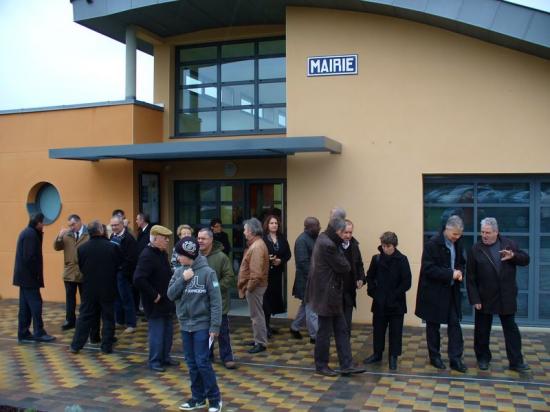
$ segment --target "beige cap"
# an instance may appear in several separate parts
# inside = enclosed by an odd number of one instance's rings
[[[172,235],[172,231],[165,227],[160,225],[154,225],[151,229],[150,234],[154,236],[160,235],[165,236],[170,236]]]

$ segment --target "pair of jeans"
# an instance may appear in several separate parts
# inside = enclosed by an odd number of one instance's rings
[[[137,322],[132,289],[130,282],[124,273],[120,272],[117,275],[117,284],[118,294],[115,303],[115,319],[117,324],[124,325],[131,327],[136,327]]]
[[[189,370],[192,398],[197,401],[201,402],[208,398],[210,403],[219,402],[221,397],[214,370],[209,358],[210,354],[209,341],[209,330],[205,329],[193,332],[181,331],[183,346],[187,365]]]
[[[232,351],[230,336],[228,314],[222,315],[222,320],[218,337],[219,353],[220,358],[223,363],[235,360],[234,359]],[[212,348],[212,357],[213,355],[213,346]]]
[[[508,360],[510,366],[516,366],[523,363],[522,347],[520,331],[515,321],[515,314],[509,314],[505,315],[499,315],[505,340],[505,346]],[[493,318],[493,314],[486,314],[476,309],[475,314],[474,347],[477,360],[482,361],[490,362],[492,357],[489,345]]]
[[[68,281],[64,281],[64,283],[66,294],[66,321],[70,324],[74,325],[76,321],[76,294],[78,289],[81,302],[82,302],[82,284],[77,282]]]
[[[294,320],[291,324],[291,329],[295,331],[299,331],[304,325],[307,327],[309,336],[314,339],[316,338],[318,329],[318,318],[316,313],[311,309],[310,305],[306,305],[306,303],[302,300],[297,312],[296,316]]]
[[[172,314],[159,317],[149,318],[148,321],[149,362],[149,367],[160,367],[169,363],[170,359],[170,354],[172,346],[173,336],[173,327]]]
[[[40,337],[46,333],[43,322],[42,315],[42,310],[43,302],[39,288],[32,288],[20,287],[19,300],[18,327],[18,339],[30,337],[30,333],[29,329],[32,319],[33,327],[33,337]]]

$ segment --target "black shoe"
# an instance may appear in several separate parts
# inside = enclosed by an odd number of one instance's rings
[[[278,328],[269,327],[269,332],[273,335],[278,335],[280,333]]]
[[[327,367],[329,366],[317,369],[315,373],[321,375],[329,377],[334,377],[338,376],[338,373],[329,367]]]
[[[18,342],[21,343],[32,343],[36,342],[36,341],[33,335],[29,333],[23,336],[19,337],[18,338]]]
[[[101,338],[99,337],[90,337],[89,342],[91,343],[89,344],[97,345],[101,343]]]
[[[229,361],[223,362],[224,367],[227,369],[234,370],[232,369],[237,369],[237,366],[235,361],[231,360]]]
[[[252,348],[247,351],[248,353],[253,354],[259,353],[265,351],[266,351],[266,347],[263,345],[259,344],[255,344]]]
[[[114,338],[113,336],[112,343],[116,343],[118,340],[119,339],[115,336]]]
[[[291,336],[295,339],[303,339],[303,337],[299,331],[294,330],[291,328],[290,327],[290,332]]]
[[[397,356],[390,356],[389,359],[389,369],[392,370],[396,370],[397,368]]]
[[[481,370],[488,370],[489,368],[489,362],[485,360],[479,360],[478,363],[478,368]]]
[[[71,345],[69,348],[69,351],[73,354],[78,354],[80,350],[80,349],[73,348]]]
[[[112,347],[108,346],[110,347],[103,347],[101,348],[101,352],[105,354],[112,354],[113,352],[113,351]]]
[[[244,344],[244,346],[255,346],[256,344],[256,342],[254,341],[245,341]]]
[[[66,321],[62,324],[61,328],[64,332],[65,331],[76,328],[75,327],[75,322],[72,322]]]
[[[463,361],[459,359],[458,360],[450,361],[450,367],[451,369],[461,373],[465,373],[467,370],[467,368]]]
[[[150,369],[157,372],[164,372],[167,370],[161,366],[150,366]]]
[[[517,372],[522,373],[529,371],[530,369],[529,365],[525,363],[520,363],[522,364],[515,365],[511,365],[510,364],[509,369]]]
[[[373,354],[363,360],[363,363],[366,364],[378,363],[379,362],[382,360],[382,354],[380,353],[373,353]]]
[[[353,366],[351,366],[340,370],[340,374],[343,376],[350,376],[353,374],[360,374],[366,372],[366,369],[364,368]]]
[[[270,339],[274,336],[273,335],[271,331],[269,329],[267,332],[267,338]]]
[[[46,333],[38,337],[34,337],[37,342],[51,342],[57,339],[56,338],[56,337],[49,335]]]
[[[310,343],[312,344],[316,344],[316,338],[310,338]]]
[[[436,368],[441,370],[446,369],[446,366],[441,359],[442,358],[435,358],[430,360],[430,364]]]
[[[168,361],[164,362],[164,365],[167,366],[179,366],[180,364],[181,363],[177,360],[170,358]]]

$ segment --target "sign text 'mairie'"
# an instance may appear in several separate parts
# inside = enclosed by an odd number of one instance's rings
[[[358,58],[357,54],[353,54],[349,55],[343,55],[321,56],[308,57],[307,76],[324,76],[347,75],[354,75],[358,73]]]

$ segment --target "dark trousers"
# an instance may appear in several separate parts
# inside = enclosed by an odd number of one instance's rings
[[[209,347],[209,330],[206,329],[198,331],[192,332],[181,331],[183,347],[190,377],[192,398],[197,401],[203,401],[207,399],[211,402],[216,402],[220,400],[220,391],[217,382],[215,372],[210,361],[209,356],[210,352]]]
[[[386,330],[389,325],[389,356],[400,356],[402,353],[402,336],[404,316],[403,314],[397,315],[388,315],[382,312],[383,313],[373,312],[373,345],[374,353],[383,354],[385,347],[385,340]]]
[[[30,333],[29,329],[32,320],[33,326],[33,337],[39,337],[45,334],[44,326],[42,316],[42,308],[43,302],[39,288],[30,288],[20,287],[19,300],[18,327],[18,339],[30,337]]]
[[[115,318],[117,323],[121,325],[125,325],[129,327],[136,327],[137,322],[133,294],[130,281],[125,274],[119,272],[117,275],[117,285],[118,295],[115,301]]]
[[[72,349],[80,350],[85,344],[90,335],[92,339],[96,340],[99,334],[98,331],[99,326],[98,323],[100,317],[102,322],[101,335],[101,346],[102,350],[111,351],[114,338],[114,300],[103,300],[98,296],[88,296],[84,293],[77,322],[75,331],[71,345]]]
[[[79,296],[82,303],[82,284],[80,283],[69,281],[64,281],[65,288],[66,294],[66,321],[71,324],[75,324],[76,320],[76,294],[78,288]]]
[[[352,359],[348,325],[343,314],[331,316],[318,316],[318,320],[319,328],[317,334],[314,353],[315,365],[317,369],[328,367],[329,359],[330,338],[333,333],[334,336],[341,370],[352,366]]]
[[[482,311],[475,310],[475,317],[474,342],[474,348],[477,360],[482,361],[490,362],[492,358],[490,347],[490,336],[492,325],[493,315],[480,312]],[[521,336],[517,325],[515,321],[515,314],[499,315],[503,330],[505,340],[505,344],[507,356],[510,366],[516,366],[523,363]]]
[[[149,358],[148,363],[150,367],[160,367],[169,363],[170,359],[170,354],[172,346],[173,336],[173,326],[172,315],[170,314],[160,317],[148,318],[148,331],[149,353]]]
[[[351,336],[353,308],[354,310],[354,308],[353,304],[346,303],[345,299],[343,305],[343,307],[344,317],[346,321],[346,323],[348,327],[348,335]]]
[[[463,340],[462,332],[457,311],[453,303],[451,301],[450,306],[447,324],[448,346],[448,356],[449,360],[453,361],[462,360],[464,343]],[[440,348],[440,324],[438,323],[426,321],[426,335],[429,354],[431,360],[441,357]]]
[[[264,314],[266,326],[269,335],[270,331],[270,321],[272,313],[271,303],[269,300],[269,296],[266,294],[264,294],[262,304],[262,306]]]
[[[226,315],[222,315],[222,322],[220,327],[220,331],[218,336],[219,354],[221,361],[225,363],[234,360],[232,350],[230,338],[229,322],[227,313]],[[213,346],[212,351],[213,353]]]

